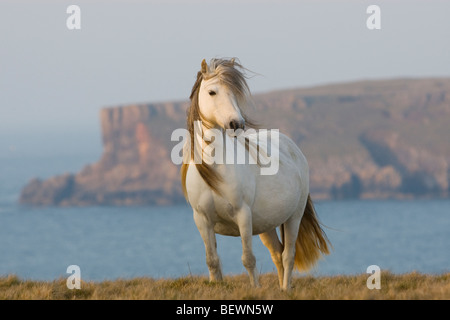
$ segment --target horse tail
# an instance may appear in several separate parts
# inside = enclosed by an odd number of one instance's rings
[[[313,202],[309,194],[308,195],[306,206],[301,222],[298,235],[296,242],[296,250],[294,266],[300,271],[306,271],[315,265],[321,255],[330,254],[329,247],[331,244],[322,228],[320,223],[317,217]]]

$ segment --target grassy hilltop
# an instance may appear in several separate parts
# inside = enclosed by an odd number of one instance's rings
[[[209,283],[206,276],[191,276],[173,279],[136,278],[97,282],[82,282],[81,289],[68,290],[66,284],[66,279],[60,279],[48,282],[40,281],[23,280],[13,275],[0,278],[0,300],[9,299],[35,299],[72,300],[87,299],[92,300],[115,299],[181,300],[204,299],[224,300],[237,299],[249,300],[258,299],[266,300],[317,299],[444,299],[450,299],[450,273],[435,275],[412,273],[397,275],[387,272],[381,272],[381,290],[369,290],[366,285],[368,274],[344,276],[316,277],[308,276],[294,278],[293,283],[294,288],[289,292],[279,290],[276,274],[264,274],[260,276],[261,288],[250,288],[247,274],[230,276],[226,276],[223,282]]]

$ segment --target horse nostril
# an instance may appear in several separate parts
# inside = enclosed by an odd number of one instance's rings
[[[245,122],[243,121],[235,120],[231,120],[229,123],[229,129],[236,130],[240,129],[244,130],[245,126]]]

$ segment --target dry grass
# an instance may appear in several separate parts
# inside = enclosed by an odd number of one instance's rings
[[[245,300],[260,299],[266,300],[317,299],[450,299],[450,273],[438,275],[432,275],[413,273],[398,275],[387,272],[381,272],[381,290],[369,290],[366,286],[367,274],[351,276],[315,277],[307,276],[294,278],[294,288],[289,293],[279,290],[277,277],[273,274],[265,274],[260,276],[261,288],[250,288],[247,275],[226,276],[223,282],[210,283],[206,277],[198,276],[191,276],[173,279],[158,279],[146,278],[120,279],[113,281],[91,282],[82,282],[80,290],[69,290],[66,286],[66,279],[59,279],[50,282],[23,280],[13,275],[0,278],[0,299],[54,299],[58,300],[75,299],[90,299],[95,300],[108,299],[129,299],[172,300],[213,299],[218,300],[241,299]]]

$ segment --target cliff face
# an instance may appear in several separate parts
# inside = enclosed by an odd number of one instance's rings
[[[167,204],[183,200],[179,178],[179,170],[170,160],[171,143],[170,137],[173,130],[184,126],[187,103],[169,103],[162,104],[121,106],[103,109],[100,114],[102,128],[103,154],[99,162],[87,166],[80,172],[76,174],[68,174],[51,178],[45,181],[34,179],[23,189],[20,202],[35,205],[61,205],[66,206],[75,205],[132,205]]]
[[[254,96],[256,107],[253,116],[263,127],[279,129],[290,136],[301,147],[309,162],[311,173],[310,177],[311,193],[314,198],[375,198],[398,197],[449,197],[450,178],[450,79],[398,80],[369,81],[273,92]],[[19,202],[34,205],[132,205],[167,204],[183,201],[179,178],[179,168],[171,162],[170,153],[176,142],[170,140],[172,131],[177,128],[184,128],[188,102],[132,105],[103,109],[100,113],[104,148],[100,162],[86,166],[80,173],[62,175],[43,181],[34,178],[23,190]]]

